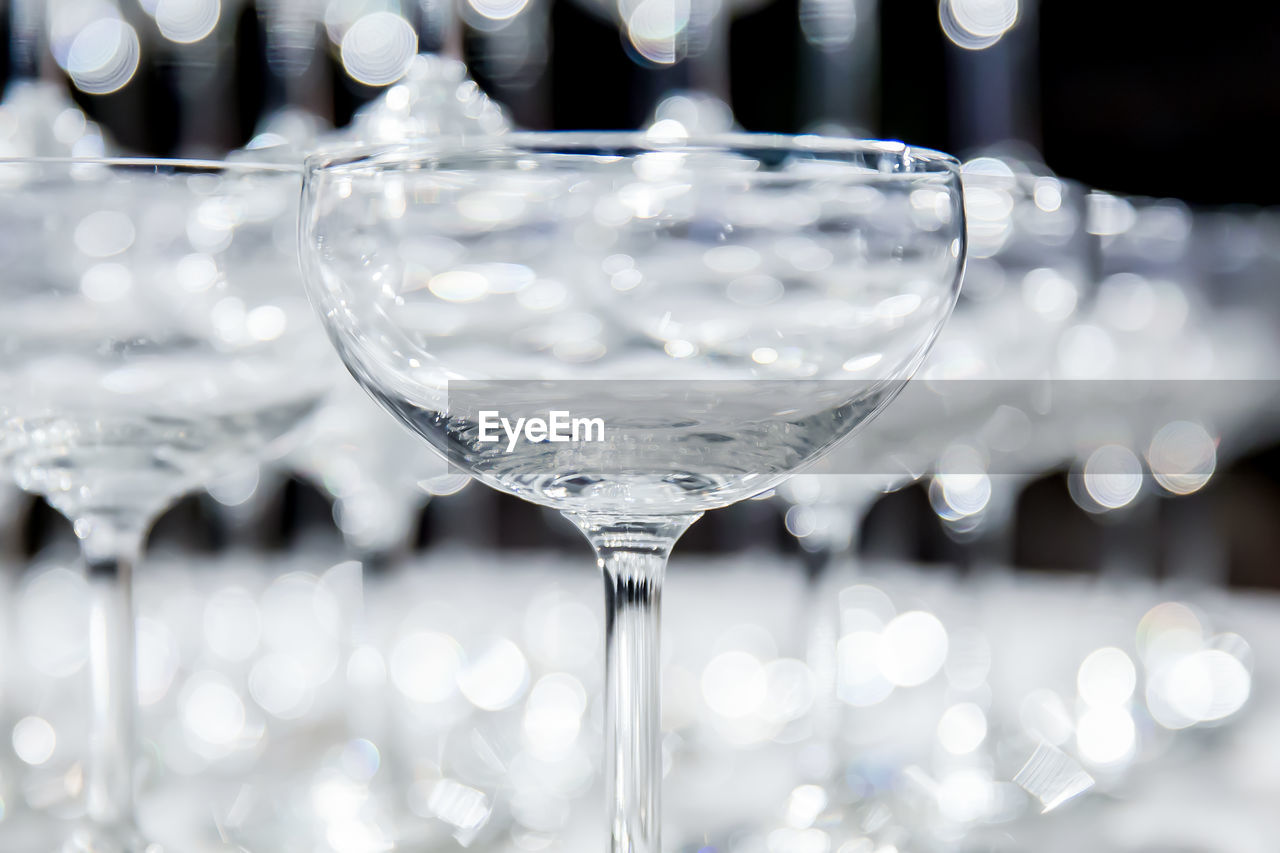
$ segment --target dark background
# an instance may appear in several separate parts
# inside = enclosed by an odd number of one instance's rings
[[[1058,173],[1099,188],[1131,194],[1180,197],[1194,204],[1280,204],[1280,169],[1270,159],[1272,129],[1280,124],[1280,3],[1143,3],[1120,0],[1043,0],[1037,14],[1015,27],[1031,47],[1028,61],[1012,70],[994,67],[996,50],[968,52],[950,43],[939,26],[937,0],[882,0],[879,11],[878,104],[867,121],[869,133],[963,154],[973,141],[971,106],[983,93],[961,91],[974,74],[1012,74],[1027,93],[1024,138],[1039,147],[1047,164]],[[632,60],[616,27],[567,0],[552,0],[550,60],[536,87],[504,91],[484,79],[483,63],[474,63],[475,74],[524,126],[569,129],[633,128],[644,121],[657,92],[680,82],[679,69],[653,70]],[[772,0],[732,22],[730,33],[730,100],[738,121],[747,130],[796,132],[812,119],[802,114],[804,51],[796,0]],[[72,95],[124,145],[138,153],[175,154],[183,106],[177,93],[176,47],[145,49],[136,78],[121,91],[107,96]],[[256,120],[281,99],[281,87],[267,68],[264,32],[251,4],[240,12],[233,44],[223,50],[215,74],[234,74],[235,102],[224,119],[225,141],[232,147],[250,139]],[[343,71],[322,33],[316,32],[334,94],[333,113],[339,123],[379,91],[353,82]],[[472,58],[482,47],[476,32],[463,39]]]

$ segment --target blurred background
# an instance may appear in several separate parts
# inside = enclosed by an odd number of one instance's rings
[[[901,139],[965,158],[971,244],[968,310],[1013,298],[1022,314],[978,313],[979,342],[998,349],[1027,312],[1051,323],[1037,355],[1024,340],[1002,355],[1052,361],[1068,380],[1162,378],[1187,402],[1215,379],[1238,383],[1215,406],[1152,405],[1150,430],[1131,441],[1070,442],[1037,425],[1035,463],[948,471],[945,454],[896,491],[831,496],[804,487],[708,514],[680,541],[668,586],[664,678],[669,847],[683,851],[902,853],[912,850],[1270,851],[1280,776],[1264,759],[1280,745],[1280,665],[1273,653],[1280,616],[1280,386],[1280,171],[1266,159],[1268,133],[1280,120],[1280,5],[1257,3],[1136,4],[1049,0],[7,0],[0,23],[0,156],[120,153],[217,158],[242,148],[310,147],[378,111],[426,110],[430,128],[489,96],[521,128],[819,132]],[[138,584],[139,688],[148,765],[141,814],[153,833],[190,850],[598,849],[600,602],[580,536],[556,515],[433,469],[408,470],[404,436],[346,400],[289,457],[229,476],[177,504],[155,526]],[[0,660],[0,846],[20,850],[25,816],[75,817],[86,648],[85,594],[70,526],[43,502],[0,483]],[[465,62],[475,85],[416,59],[424,51]],[[1089,401],[1101,413],[1117,404],[1104,392]]]
[[[245,144],[272,111],[294,105],[338,126],[400,75],[416,50],[439,51],[465,60],[476,82],[507,108],[516,124],[533,129],[634,129],[647,121],[664,94],[692,89],[721,99],[747,131],[791,132],[835,127],[960,153],[1014,139],[1035,147],[1054,171],[1101,189],[1206,204],[1268,204],[1280,201],[1280,179],[1259,150],[1280,115],[1280,88],[1273,68],[1280,48],[1280,11],[1268,3],[1193,4],[1157,13],[1147,6],[1086,0],[660,0],[457,0],[319,0],[7,0],[2,55],[6,81],[37,76],[56,82],[126,150],[155,155],[218,154]]]

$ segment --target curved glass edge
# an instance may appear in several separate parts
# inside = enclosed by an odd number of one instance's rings
[[[717,150],[758,149],[785,152],[839,155],[897,155],[917,169],[885,175],[917,175],[946,172],[959,176],[961,163],[958,159],[944,152],[889,140],[874,140],[824,136],[737,132],[676,139],[653,137],[642,131],[552,131],[510,133],[464,140],[414,140],[321,151],[306,157],[303,166],[308,175],[323,171],[335,171],[351,166],[390,166],[427,159],[435,160],[492,149],[496,152],[515,149],[558,149],[558,153],[607,154],[626,151],[682,153]]]
[[[158,168],[199,171],[237,171],[290,174],[302,174],[302,165],[246,160],[225,161],[175,158],[127,157],[89,158],[67,157],[0,157],[0,166],[43,166],[88,167],[99,166],[113,168],[131,168],[135,169]]]

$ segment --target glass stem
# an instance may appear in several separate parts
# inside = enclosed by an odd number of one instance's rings
[[[108,830],[132,829],[134,822],[134,786],[136,681],[135,634],[132,593],[132,573],[142,548],[143,526],[135,523],[123,524],[115,518],[94,516],[78,518],[75,526],[88,576],[90,596],[89,652],[90,706],[88,749],[84,777],[85,816],[90,826]]]
[[[565,513],[590,540],[605,580],[606,608],[605,637],[605,795],[610,824],[610,853],[661,853],[660,840],[662,760],[660,734],[660,606],[661,588],[668,557],[677,539],[699,517],[700,513],[636,519]]]

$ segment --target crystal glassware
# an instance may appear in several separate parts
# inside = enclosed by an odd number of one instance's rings
[[[811,473],[793,479],[778,491],[790,505],[788,522],[816,568],[852,546],[862,517],[881,494],[930,472],[929,499],[948,533],[962,543],[965,562],[986,567],[1008,565],[1012,559],[1012,524],[1017,496],[1028,480],[1070,457],[1070,449],[1050,423],[1054,387],[1048,383],[1058,342],[1091,289],[1090,244],[1084,228],[1083,188],[1012,159],[980,156],[962,166],[969,240],[965,289],[950,320],[911,387],[886,416],[875,421],[859,440],[830,455]],[[1057,406],[1059,419],[1071,417],[1070,404]]]
[[[0,161],[0,292],[6,305],[0,321],[0,461],[24,489],[41,495],[74,524],[92,586],[89,751],[84,764],[84,821],[65,846],[67,850],[132,851],[147,849],[134,816],[134,642],[130,578],[150,523],[172,500],[244,458],[265,452],[319,404],[335,371],[317,368],[332,359],[298,279],[294,233],[300,172],[295,168],[190,161],[25,159]]]
[[[1071,455],[1050,420],[1070,417],[1070,404],[1058,412],[1050,385],[1058,345],[1065,330],[1078,320],[1094,288],[1094,244],[1085,227],[1085,191],[1082,185],[1051,175],[1045,167],[1007,157],[985,156],[969,160],[962,167],[970,239],[965,291],[954,316],[971,318],[967,324],[948,324],[947,335],[929,359],[938,365],[935,378],[928,363],[919,375],[952,387],[950,410],[956,429],[936,446],[935,475],[929,490],[931,503],[950,535],[962,544],[965,561],[973,568],[1011,565],[1014,556],[1012,531],[1019,493],[1033,478],[1062,464]]]
[[[605,781],[614,851],[659,851],[658,604],[666,560],[675,540],[704,512],[766,491],[849,435],[891,401],[922,359],[956,301],[964,254],[963,205],[957,163],[946,155],[892,143],[739,134],[675,142],[638,134],[514,134],[455,145],[382,147],[318,156],[307,163],[300,231],[304,276],[340,355],[367,391],[458,467],[490,486],[563,512],[590,539],[606,581]]]

